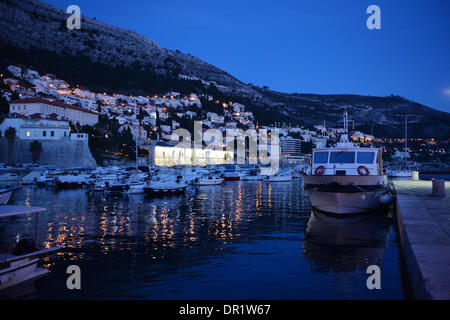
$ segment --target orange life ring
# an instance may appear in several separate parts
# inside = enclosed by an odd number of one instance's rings
[[[323,175],[325,171],[325,167],[322,165],[318,167],[315,170],[315,175]]]
[[[364,176],[369,175],[370,172],[368,168],[362,165],[357,168],[358,174]]]

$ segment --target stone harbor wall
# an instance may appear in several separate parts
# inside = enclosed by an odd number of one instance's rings
[[[54,165],[65,168],[76,167],[96,167],[96,163],[90,152],[87,140],[74,140],[68,137],[57,140],[51,140],[41,141],[42,145],[42,151],[37,164],[44,165]],[[31,152],[29,151],[32,140],[22,140],[17,138],[14,142],[11,159],[8,154],[8,142],[4,137],[0,139],[0,162],[8,162],[10,161],[18,163],[32,163],[32,159]]]

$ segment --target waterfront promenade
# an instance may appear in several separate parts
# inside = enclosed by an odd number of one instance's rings
[[[450,183],[446,182],[445,189],[447,195],[439,197],[431,195],[432,181],[399,181],[393,181],[397,194],[397,215],[400,239],[408,274],[408,278],[415,298],[420,299],[450,299]]]

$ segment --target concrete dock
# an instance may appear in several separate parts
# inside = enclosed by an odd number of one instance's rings
[[[450,299],[450,182],[445,182],[445,196],[432,196],[432,181],[406,181],[399,180],[393,181],[397,194],[397,216],[401,245],[409,279],[415,299]]]

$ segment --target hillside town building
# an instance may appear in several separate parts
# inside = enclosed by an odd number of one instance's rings
[[[24,99],[14,100],[10,102],[10,113],[14,113],[21,114],[26,116],[38,113],[39,114],[50,115],[55,114],[66,118],[74,124],[78,122],[81,125],[95,125],[98,121],[98,113],[93,111],[84,109],[80,107],[63,103],[58,101],[53,101],[40,98],[26,98]]]

